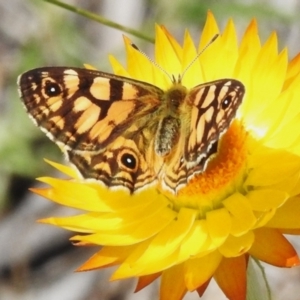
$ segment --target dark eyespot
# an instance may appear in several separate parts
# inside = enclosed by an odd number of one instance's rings
[[[232,96],[228,95],[225,99],[224,98],[221,104],[222,109],[224,109],[228,108],[232,101]]]
[[[121,161],[124,166],[130,169],[134,170],[136,167],[137,161],[136,163],[136,158],[131,154],[126,153],[121,156]]]
[[[57,83],[49,81],[46,81],[45,90],[46,95],[50,97],[52,97],[60,95],[61,91],[60,87]]]

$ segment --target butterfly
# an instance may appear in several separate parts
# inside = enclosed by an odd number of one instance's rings
[[[75,166],[83,178],[96,180],[111,189],[126,188],[131,194],[148,186],[157,184],[175,194],[197,174],[204,171],[210,158],[217,152],[218,142],[222,134],[226,132],[235,116],[245,94],[245,87],[240,81],[233,79],[223,79],[200,84],[188,90],[179,80],[174,80],[170,88],[165,91],[148,83],[95,70],[65,67],[46,67],[31,70],[19,76],[18,80],[20,96],[27,111],[37,126],[41,128],[51,140],[55,142],[66,155],[68,160]]]

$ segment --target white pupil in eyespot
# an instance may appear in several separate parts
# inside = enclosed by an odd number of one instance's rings
[[[128,168],[133,169],[136,167],[136,160],[134,156],[130,154],[123,154],[121,158],[121,162]]]

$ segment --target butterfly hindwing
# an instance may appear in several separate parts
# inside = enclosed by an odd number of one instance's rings
[[[146,149],[138,147],[138,140],[126,138],[120,136],[103,151],[99,152],[92,152],[88,151],[82,152],[67,151],[67,155],[70,162],[74,164],[84,178],[92,178],[111,188],[118,187],[124,187],[132,193],[137,190],[157,181],[157,175],[153,166],[155,159],[153,151],[153,145]]]

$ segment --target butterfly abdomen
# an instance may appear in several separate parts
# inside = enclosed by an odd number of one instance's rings
[[[164,116],[159,122],[155,137],[155,152],[160,156],[164,157],[168,155],[174,149],[178,142],[181,130],[181,108],[183,104],[187,94],[187,89],[180,84],[174,84],[164,95],[162,101],[162,107],[161,112]]]
[[[155,152],[159,155],[163,157],[168,155],[177,143],[179,139],[180,129],[180,119],[171,116],[167,116],[159,122],[158,129],[156,133],[155,140]]]

